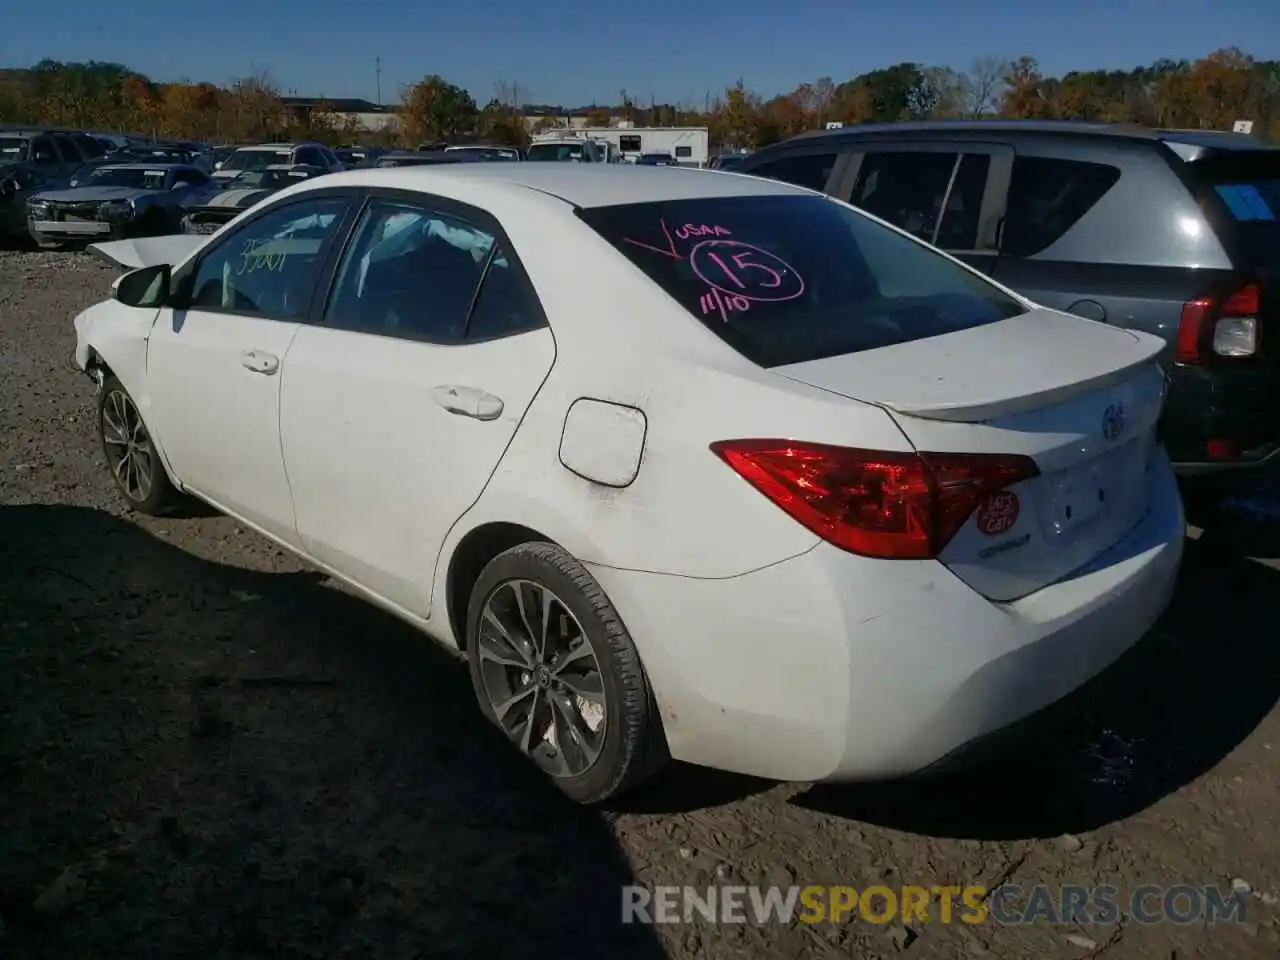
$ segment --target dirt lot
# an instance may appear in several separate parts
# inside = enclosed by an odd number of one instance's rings
[[[0,955],[17,958],[314,957],[404,960],[416,957],[970,957],[1275,957],[1280,951],[1280,726],[1274,709],[1280,685],[1279,565],[1244,558],[1280,555],[1271,525],[1243,514],[1190,544],[1181,588],[1167,621],[1128,660],[1091,722],[981,771],[927,785],[839,789],[770,784],[679,768],[617,809],[584,812],[563,801],[479,723],[461,667],[431,644],[222,517],[151,522],[122,515],[92,436],[91,384],[67,368],[74,312],[105,295],[112,273],[83,255],[0,252],[0,943]],[[621,926],[620,884],[988,884],[1246,885],[1246,923],[1100,926],[912,924]]]

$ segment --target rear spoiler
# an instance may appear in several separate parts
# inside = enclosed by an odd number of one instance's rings
[[[91,244],[88,249],[100,259],[112,265],[130,270],[161,264],[178,265],[208,241],[209,235],[178,234],[165,236],[147,237]]]

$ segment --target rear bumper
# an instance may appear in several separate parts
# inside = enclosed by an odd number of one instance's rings
[[[917,773],[1055,704],[1103,672],[1150,629],[1168,605],[1181,560],[1186,525],[1173,473],[1164,465],[1151,472],[1149,514],[1127,537],[1073,576],[1010,604],[983,599],[936,561],[879,561],[856,557],[825,544],[784,562],[736,578],[704,580],[592,567],[637,643],[659,705],[672,755],[688,762],[770,778],[803,781],[884,779]]]
[[[1243,366],[1220,368],[1176,366],[1170,370],[1170,387],[1162,427],[1162,437],[1179,476],[1190,477],[1220,476],[1223,480],[1249,482],[1249,475],[1280,470],[1280,369],[1270,365]],[[1210,440],[1228,440],[1238,445],[1239,455],[1228,458],[1212,458],[1207,454]]]

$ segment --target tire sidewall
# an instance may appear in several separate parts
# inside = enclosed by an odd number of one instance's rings
[[[634,718],[627,717],[628,709],[649,710],[648,688],[639,669],[632,673],[640,679],[639,689],[623,680],[629,673],[613,647],[618,641],[631,645],[630,635],[613,633],[614,644],[609,641],[610,630],[599,609],[583,593],[578,584],[558,566],[542,556],[517,549],[498,556],[485,567],[472,590],[467,617],[467,642],[469,670],[477,700],[485,717],[496,726],[498,722],[482,680],[479,655],[474,655],[484,603],[495,589],[505,582],[522,579],[536,582],[549,588],[577,619],[599,664],[605,697],[605,736],[600,755],[587,771],[575,777],[548,777],[565,793],[579,802],[590,802],[613,793],[632,765],[640,762],[645,738],[628,737],[628,727],[634,727]],[[567,552],[559,551],[568,562],[577,563]]]

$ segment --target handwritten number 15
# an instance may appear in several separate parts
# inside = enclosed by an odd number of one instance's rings
[[[769,280],[760,282],[759,286],[770,289],[776,289],[782,285],[782,275],[775,269],[766,265],[753,262],[749,259],[753,254],[749,251],[733,255],[731,259],[738,270],[733,270],[717,253],[709,252],[708,257],[716,263],[727,278],[742,290],[748,286],[738,275],[738,271],[755,270],[761,271],[769,276]]]

